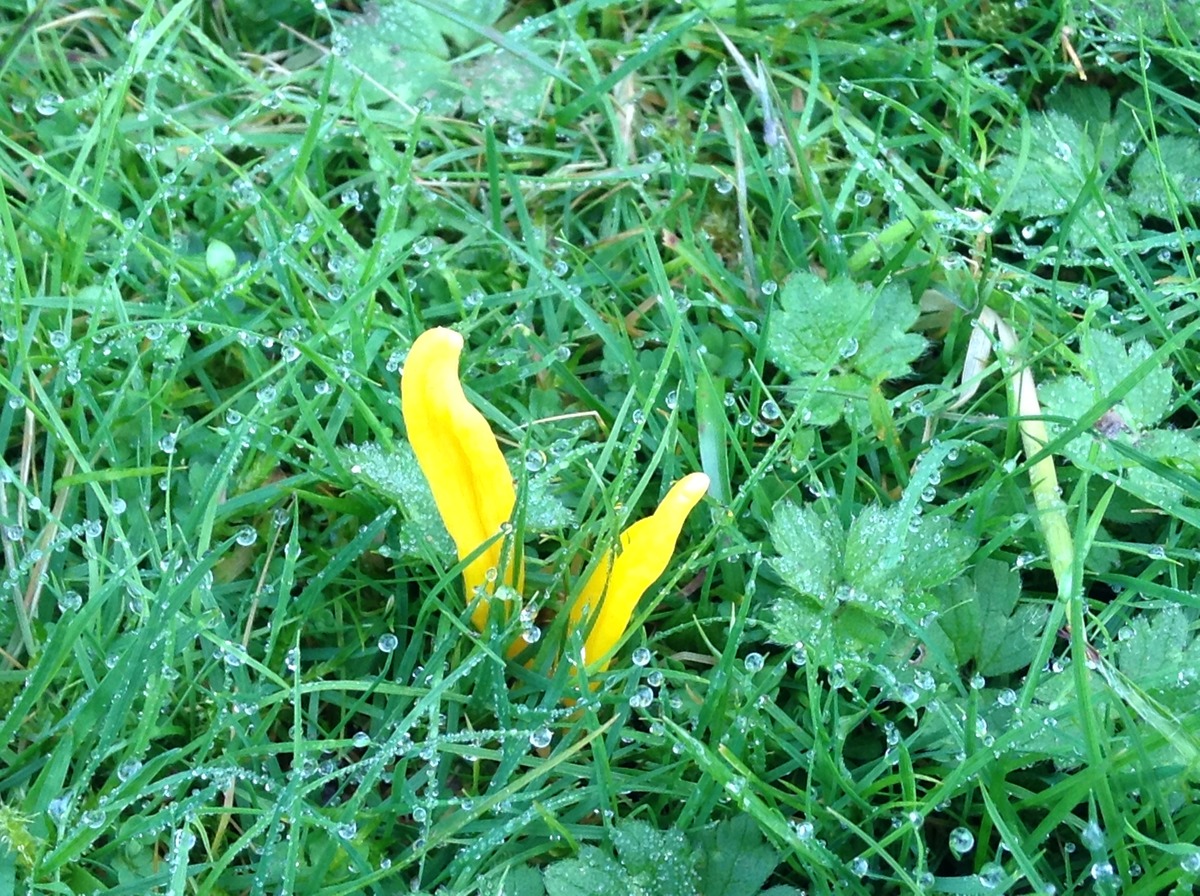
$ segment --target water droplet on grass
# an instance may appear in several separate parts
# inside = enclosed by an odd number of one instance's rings
[[[653,691],[649,687],[643,686],[638,688],[635,692],[629,699],[629,704],[631,708],[640,709],[649,707],[653,701],[654,697]]]
[[[398,646],[398,637],[391,633],[386,633],[379,638],[378,645],[378,649],[385,654],[389,654],[395,650]]]
[[[1002,866],[994,862],[989,862],[983,866],[978,875],[979,884],[989,890],[998,888],[1004,880],[1005,874]]]
[[[1103,831],[1098,824],[1094,820],[1090,820],[1084,827],[1080,835],[1083,845],[1090,851],[1094,853],[1101,852],[1105,847],[1105,837]]]
[[[83,602],[82,596],[76,591],[67,591],[58,599],[58,607],[63,612],[67,612],[79,610],[82,606]]]
[[[973,849],[975,842],[974,834],[968,828],[960,826],[956,828],[950,833],[949,840],[949,847],[956,857],[960,858],[966,853]]]
[[[50,800],[47,806],[46,810],[51,820],[58,824],[62,823],[66,817],[70,807],[70,798],[66,795],[60,795]]]
[[[552,740],[552,733],[548,727],[542,727],[531,733],[529,739],[531,746],[537,749],[543,749],[549,746]]]
[[[37,101],[35,106],[36,110],[40,115],[48,117],[56,114],[60,109],[64,103],[64,99],[61,95],[54,93],[48,93],[41,96]]]

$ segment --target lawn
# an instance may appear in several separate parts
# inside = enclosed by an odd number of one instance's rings
[[[489,0],[74,2],[0,0],[0,869],[0,894],[441,894],[445,896],[796,896],[800,894],[1189,894],[1200,884],[1200,399],[1200,43],[1198,0],[960,1]]]

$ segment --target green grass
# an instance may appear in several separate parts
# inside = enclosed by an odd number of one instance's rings
[[[409,69],[361,71],[350,5],[192,2],[95,7],[0,0],[0,536],[0,892],[589,894],[1190,893],[1200,880],[1200,693],[1197,376],[1200,114],[1195,0],[1148,4],[719,2],[411,3]],[[410,341],[436,324],[465,334],[463,381],[513,460],[529,575],[521,605],[543,636],[527,665],[503,658],[520,622],[481,637],[471,626],[454,557],[407,458],[398,387]],[[676,478],[701,468],[714,483],[599,687],[584,701],[557,656],[567,634],[562,597],[619,523],[647,513]],[[1013,328],[1020,350],[988,357],[970,399],[960,379],[985,307]],[[1050,442],[1026,456],[1015,388],[1023,363],[1037,382]],[[1062,489],[1035,501],[1029,473],[1049,456]],[[496,70],[473,67],[497,41],[506,53]],[[378,466],[364,471],[352,446],[370,446]],[[450,32],[454,65],[430,52]]]

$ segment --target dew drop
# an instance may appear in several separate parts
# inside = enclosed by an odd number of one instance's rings
[[[949,836],[949,847],[956,857],[960,858],[975,847],[975,837],[971,830],[961,826],[954,829]]]
[[[64,103],[64,99],[61,95],[54,93],[45,93],[37,101],[35,106],[36,110],[40,115],[48,117],[56,114],[60,109]]]
[[[82,595],[77,592],[72,590],[64,593],[58,600],[58,608],[63,612],[77,611],[82,607],[83,601]]]

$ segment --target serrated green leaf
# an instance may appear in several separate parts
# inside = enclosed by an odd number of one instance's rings
[[[985,676],[1006,674],[1023,668],[1031,662],[1036,652],[1036,645],[1048,614],[1048,608],[1031,604],[1018,604],[1021,590],[1020,575],[1000,560],[984,559],[977,564],[972,579],[957,581],[949,592],[947,606],[936,623],[954,648],[959,664],[973,663],[975,670]]]
[[[635,820],[622,823],[613,830],[612,840],[620,863],[628,877],[633,892],[643,893],[647,896],[691,896],[696,893],[696,880],[695,857],[691,846],[682,832],[675,829],[660,831],[645,822]]]
[[[849,584],[877,600],[885,600],[897,592],[909,595],[931,589],[960,575],[975,546],[973,540],[945,517],[905,518],[899,507],[881,508],[873,505],[862,511],[851,526],[846,545],[845,578]]]
[[[409,444],[401,442],[391,452],[376,443],[349,446],[339,450],[342,460],[355,478],[377,494],[401,508],[407,518],[402,525],[399,548],[402,555],[419,556],[430,548],[443,555],[453,555],[455,547],[439,515],[432,493]]]
[[[840,666],[848,678],[855,678],[863,671],[868,657],[879,662],[886,660],[887,654],[881,647],[888,639],[890,632],[882,620],[863,611],[858,605],[831,600],[821,605],[807,598],[795,596],[781,599],[773,604],[769,629],[772,640],[785,645],[803,645],[809,660],[822,668],[831,668],[836,664]]]
[[[1141,40],[1163,37],[1168,31],[1168,22],[1173,22],[1176,29],[1183,35],[1194,35],[1200,31],[1200,4],[1193,0],[1105,0],[1096,7],[1113,25],[1127,35],[1127,39],[1136,42]]]
[[[806,425],[814,427],[826,427],[834,424],[845,416],[850,426],[863,427],[869,425],[868,400],[873,387],[867,379],[856,373],[834,373],[826,378],[814,376],[800,376],[787,390],[788,400],[794,405],[802,408],[802,420]]]
[[[826,282],[812,274],[802,273],[790,278],[780,292],[780,310],[773,319],[768,348],[771,359],[792,376],[837,371],[853,371],[869,380],[879,381],[906,375],[911,371],[911,363],[925,350],[924,338],[906,331],[916,319],[918,311],[905,287],[893,282],[880,291],[861,286],[844,277]]]
[[[1117,337],[1104,331],[1094,330],[1085,335],[1079,366],[1086,378],[1078,376],[1063,377],[1043,384],[1038,392],[1048,415],[1074,419],[1098,403],[1111,402],[1119,384],[1155,354],[1147,342],[1139,340],[1128,346]],[[1070,440],[1063,452],[1076,463],[1104,470],[1117,470],[1127,465],[1112,444],[1113,439],[1128,443],[1140,442],[1148,431],[1163,420],[1170,409],[1175,386],[1171,369],[1165,365],[1154,366],[1116,403],[1098,426],[1105,438],[1097,439],[1086,433]],[[1061,433],[1065,425],[1051,421],[1047,426],[1052,436]]]
[[[463,90],[463,115],[479,117],[489,114],[506,121],[527,122],[537,119],[551,79],[546,74],[515,54],[502,49],[497,49],[469,59],[456,67],[455,74]]]
[[[1156,612],[1141,612],[1128,623],[1130,631],[1119,643],[1117,656],[1119,670],[1141,688],[1157,692],[1169,698],[1173,692],[1194,706],[1194,684],[1200,681],[1200,641],[1196,619],[1179,606],[1168,606]],[[1190,694],[1181,693],[1183,686]]]
[[[1085,333],[1079,366],[1084,376],[1067,376],[1044,384],[1039,391],[1048,416],[1073,420],[1100,402],[1113,405],[1095,427],[1096,432],[1085,432],[1070,440],[1062,451],[1076,465],[1106,474],[1121,473],[1110,477],[1129,493],[1162,508],[1177,507],[1185,494],[1192,494],[1191,486],[1200,460],[1200,451],[1190,433],[1154,429],[1169,413],[1176,388],[1171,368],[1165,364],[1153,365],[1114,405],[1112,399],[1121,383],[1155,355],[1149,344],[1141,339],[1127,346],[1118,338],[1100,330]],[[1051,420],[1046,425],[1052,437],[1063,432],[1067,424]]]
[[[1095,401],[1114,393],[1118,385],[1155,353],[1145,340],[1138,340],[1127,346],[1120,338],[1104,330],[1089,330],[1085,339],[1083,355],[1083,369],[1091,372]],[[1169,409],[1174,385],[1170,369],[1162,365],[1156,365],[1121,399],[1127,425],[1138,431],[1149,429],[1161,421]]]
[[[699,855],[699,891],[706,896],[759,896],[761,889],[780,861],[778,853],[765,839],[754,819],[747,815],[741,815],[704,830],[696,839]]]
[[[875,383],[909,375],[912,369],[911,365],[925,350],[927,343],[922,336],[907,331],[915,324],[920,312],[907,286],[897,281],[891,281],[875,294],[869,326],[859,334],[859,350],[846,360],[861,376]]]
[[[567,528],[574,524],[575,518],[574,512],[553,492],[554,475],[549,467],[530,476],[527,482],[524,497],[525,526],[528,531],[540,533]]]
[[[612,844],[618,857],[614,858],[594,846],[582,846],[577,858],[556,862],[545,870],[543,880],[547,896],[608,896],[612,894],[637,893],[647,896],[696,896],[695,854],[685,835],[676,829],[660,831],[640,819],[619,822],[612,832]]]
[[[334,38],[339,51],[333,58],[332,87],[337,94],[347,95],[356,90],[369,105],[392,100],[412,106],[423,99],[432,103],[435,111],[446,112],[453,107],[453,100],[446,95],[446,86],[450,81],[449,49],[444,36],[444,26],[451,24],[444,17],[436,16],[415,3],[367,4],[363,13],[346,18],[338,27]]]
[[[811,507],[785,502],[777,506],[769,530],[773,546],[779,554],[771,563],[781,577],[790,587],[803,594],[818,598],[833,592],[841,569],[842,550],[845,534],[839,521],[835,519],[822,519]]]
[[[1089,84],[1064,87],[1054,92],[1046,104],[1047,111],[1064,116],[1079,125],[1095,141],[1095,129],[1108,123],[1112,115],[1112,92]]]
[[[1104,178],[1098,162],[1098,144],[1113,142],[1105,139],[1109,120],[1084,122],[1062,111],[1050,110],[1031,116],[1027,143],[1019,132],[1008,134],[1002,141],[1009,151],[999,157],[990,170],[1006,200],[1005,208],[1028,218],[1057,218],[1071,214],[1067,236],[1072,246],[1081,249],[1095,248],[1102,241],[1126,240],[1136,227],[1136,221],[1125,199],[1102,185],[1091,187],[1092,181]],[[1080,100],[1083,110],[1093,106],[1094,102]]]
[[[844,277],[826,281],[805,272],[789,279],[780,292],[780,309],[773,318],[767,353],[794,381],[788,392],[793,402],[805,406],[804,422],[817,426],[831,425],[844,414],[853,414],[852,425],[864,425],[869,419],[867,400],[882,382],[911,374],[911,363],[925,350],[926,342],[922,336],[907,332],[920,313],[906,286],[891,282],[881,290],[861,286]]]
[[[1023,158],[1019,155],[1023,142],[1019,132],[1008,135],[1003,141],[1010,151],[997,159],[992,168],[993,175],[1008,193],[1008,207],[1027,216],[1047,217],[1064,215],[1077,199],[1095,165],[1095,154],[1092,142],[1077,119],[1061,112],[1050,111],[1033,115],[1029,121],[1028,154]]]
[[[613,893],[629,892],[629,880],[622,866],[614,859],[606,855],[596,847],[583,846],[577,858],[559,861],[547,867],[543,874],[543,883],[547,896],[609,896]]]
[[[544,896],[545,892],[541,871],[533,867],[522,865],[501,869],[489,874],[479,888],[480,896]]]
[[[429,6],[409,0],[395,0],[383,3],[369,3],[361,14],[346,17],[338,24],[334,40],[339,50],[333,61],[332,87],[343,96],[357,90],[369,105],[395,101],[410,107],[422,102],[436,114],[449,114],[462,101],[467,114],[489,113],[505,120],[523,122],[535,117],[547,88],[548,74],[506,48],[497,48],[457,62],[450,59],[454,50],[469,48],[480,42],[480,29],[492,25],[504,10],[503,0],[445,0]]]
[[[1181,206],[1200,206],[1200,141],[1191,136],[1161,136],[1155,145],[1145,148],[1136,159],[1129,176],[1131,205],[1137,212],[1162,218],[1170,218],[1173,209],[1178,212]]]
[[[860,512],[846,533],[836,519],[823,520],[814,509],[785,504],[778,509],[771,527],[772,541],[781,555],[771,563],[797,594],[782,596],[772,605],[771,638],[781,644],[804,644],[812,661],[827,668],[837,662],[853,676],[866,667],[868,655],[875,662],[887,662],[892,655],[890,644],[905,653],[898,641],[913,638],[919,621],[937,606],[932,589],[961,575],[975,546],[974,539],[949,519],[931,516],[912,525],[902,506],[869,506]]]

